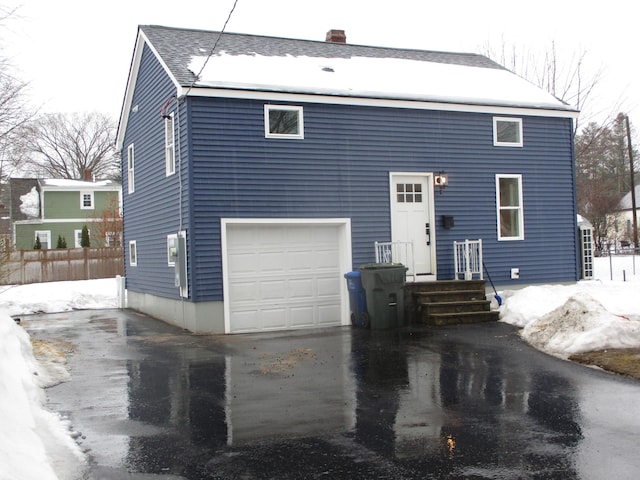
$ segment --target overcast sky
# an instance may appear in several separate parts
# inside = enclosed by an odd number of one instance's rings
[[[504,43],[543,52],[553,40],[566,58],[582,50],[587,50],[587,68],[593,71],[603,66],[606,78],[599,89],[602,108],[616,103],[622,95],[626,100],[625,108],[634,123],[640,124],[640,83],[637,57],[640,35],[632,2],[620,0],[597,2],[590,0],[537,0],[533,2],[519,2],[500,0],[451,0],[447,2],[426,0],[239,0],[226,31],[304,39],[323,40],[328,29],[345,29],[348,43],[368,45],[482,53],[487,43],[497,48]],[[3,22],[0,32],[0,44],[18,68],[20,77],[30,83],[32,102],[49,112],[100,111],[119,117],[138,25],[151,24],[212,30],[221,30],[235,0],[115,0],[100,2],[85,0],[0,0],[3,7],[20,7],[12,20]]]

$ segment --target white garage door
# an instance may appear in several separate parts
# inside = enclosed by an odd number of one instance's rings
[[[344,224],[312,224],[230,223],[226,225],[225,290],[226,330],[231,333],[266,331],[331,326],[344,324],[345,308],[345,258]]]

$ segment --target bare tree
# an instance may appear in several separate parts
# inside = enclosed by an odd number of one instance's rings
[[[28,83],[20,80],[17,76],[13,67],[8,59],[0,54],[0,181],[10,175],[16,165],[13,153],[16,143],[20,137],[21,129],[30,122],[37,112],[29,106],[27,99]],[[15,11],[0,6],[0,29],[4,27],[7,21],[15,15]],[[2,43],[0,44],[1,51]]]
[[[112,196],[102,211],[96,213],[92,223],[92,236],[96,241],[94,246],[101,247],[118,247],[122,245],[123,229],[123,222],[118,197]]]
[[[28,157],[31,170],[39,176],[43,175],[57,178],[82,179],[86,171],[91,171],[94,176],[102,178],[118,178],[118,161],[115,155],[114,139],[115,133],[115,123],[111,117],[101,113],[93,112],[80,114],[46,114],[32,123],[23,139],[22,148]]]
[[[574,133],[578,133],[582,126],[598,121],[602,127],[611,126],[623,104],[622,95],[604,110],[598,110],[593,101],[597,98],[597,88],[605,75],[603,66],[591,67],[588,61],[588,51],[581,49],[566,55],[562,54],[555,41],[551,41],[544,51],[535,51],[528,47],[509,45],[503,39],[502,43],[497,49],[488,44],[483,47],[484,54],[513,72],[553,95],[581,112],[580,117],[574,124]]]
[[[611,126],[604,126],[593,122],[588,125],[575,138],[576,164],[576,183],[578,206],[579,213],[589,220],[593,226],[597,249],[606,251],[608,247],[608,237],[615,229],[615,219],[613,213],[618,211],[621,198],[631,189],[630,170],[625,123],[626,116],[620,113]],[[636,153],[633,158],[639,158]]]

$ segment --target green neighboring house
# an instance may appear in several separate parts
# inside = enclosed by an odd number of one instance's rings
[[[77,248],[81,247],[82,228],[86,225],[88,229],[92,247],[120,246],[122,233],[120,213],[121,203],[121,186],[110,180],[91,181],[87,180],[12,178],[10,182],[11,198],[11,218],[13,242],[17,250],[33,249],[38,237],[42,249],[49,249],[57,247],[59,237],[65,239],[67,248]]]

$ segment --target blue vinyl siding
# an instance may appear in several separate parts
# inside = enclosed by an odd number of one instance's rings
[[[167,235],[174,234],[180,229],[179,220],[180,191],[178,173],[166,177],[164,142],[164,120],[161,115],[162,108],[169,98],[167,113],[176,112],[175,88],[149,49],[145,46],[132,103],[138,110],[129,112],[128,126],[123,144],[122,163],[124,228],[125,262],[125,272],[128,288],[137,292],[150,293],[170,298],[178,298],[178,290],[174,285],[174,268],[167,265]],[[128,194],[127,173],[127,148],[132,142],[135,150],[135,191]],[[183,200],[183,229],[188,229],[188,182],[182,190]],[[130,240],[136,240],[138,265],[130,268],[128,248]],[[182,134],[182,140],[186,139],[186,129]]]
[[[125,246],[132,239],[137,241],[138,267],[126,267],[127,289],[176,299],[179,291],[173,285],[173,270],[166,264],[166,236],[178,230],[180,194],[178,182],[182,176],[183,228],[188,231],[190,301],[223,300],[220,218],[308,218],[347,217],[351,219],[353,267],[374,261],[373,242],[390,240],[389,172],[447,172],[450,186],[434,196],[438,279],[453,279],[453,240],[483,238],[486,262],[495,283],[508,284],[511,267],[521,268],[520,284],[569,281],[578,279],[571,119],[523,117],[524,148],[497,147],[493,146],[493,116],[489,114],[299,103],[304,109],[304,139],[266,139],[264,133],[264,101],[191,97],[176,116],[176,124],[180,123],[181,175],[165,176],[163,121],[159,113],[165,101],[175,93],[175,88],[148,50],[144,51],[132,105],[139,105],[138,112],[130,114],[123,148],[135,143],[136,191],[127,195],[126,159],[123,155],[123,202],[125,213]],[[495,174],[522,174],[525,236],[524,241],[497,241]],[[454,215],[456,225],[449,230],[442,229],[442,215]]]
[[[493,147],[492,115],[463,113],[311,104],[304,104],[305,140],[264,139],[263,101],[215,99],[191,99],[193,211],[198,299],[221,299],[222,288],[219,219],[223,217],[348,217],[352,219],[353,267],[373,260],[373,241],[390,239],[389,171],[429,172],[446,170],[451,183],[442,195],[435,193],[438,276],[442,279],[453,278],[452,241],[483,237],[488,268],[497,282],[508,283],[511,266],[521,268],[521,283],[569,281],[578,278],[575,263],[575,217],[570,120],[536,117],[524,118],[524,148]],[[497,242],[495,177],[499,173],[523,174],[525,241]],[[454,215],[455,227],[449,231],[441,228],[441,215]]]

